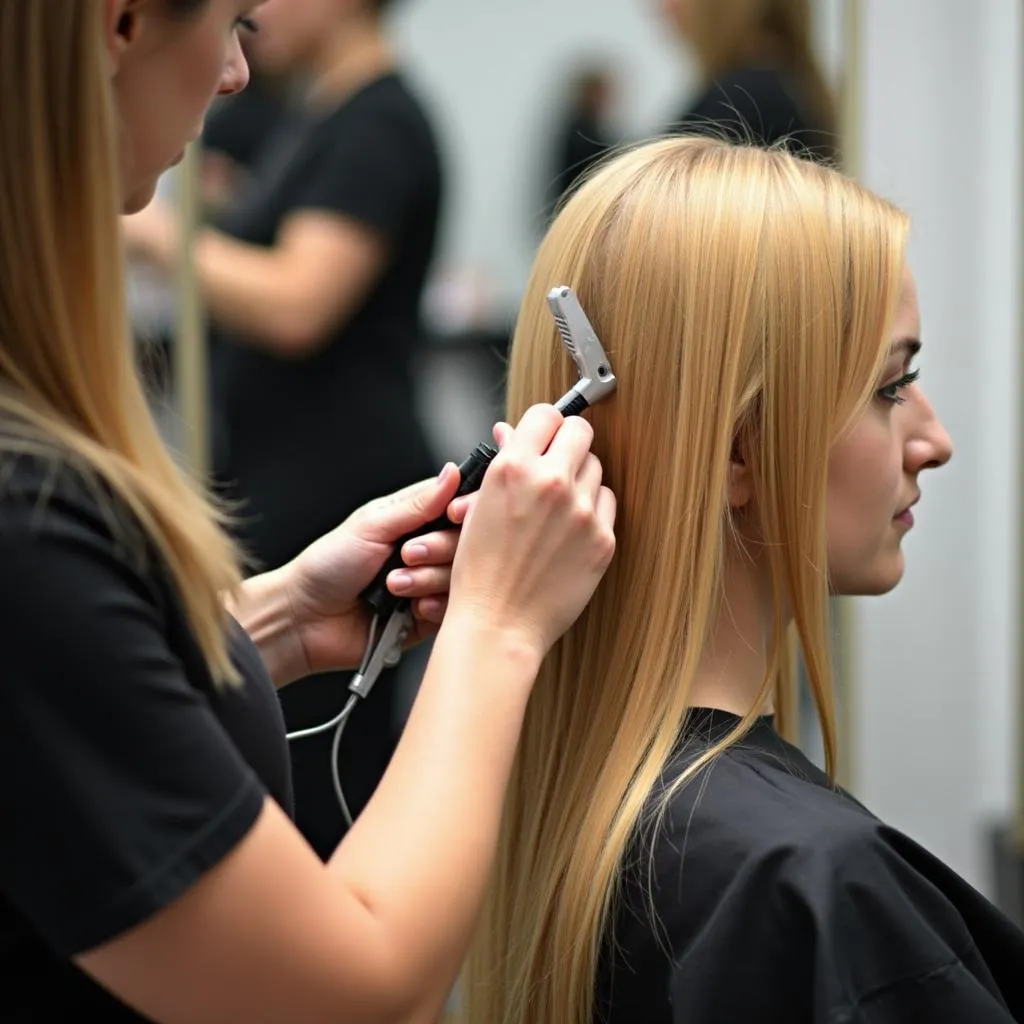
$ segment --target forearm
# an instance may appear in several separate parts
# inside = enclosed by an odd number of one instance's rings
[[[499,629],[485,629],[450,615],[437,637],[427,671],[397,751],[375,795],[329,863],[329,868],[369,910],[381,933],[380,946],[392,950],[396,986],[417,1000],[421,1011],[441,1007],[458,972],[472,934],[495,853],[505,793],[530,688],[541,660],[531,647]],[[359,707],[349,728],[359,729]]]
[[[199,233],[194,252],[196,274],[206,308],[215,322],[248,344],[285,355],[298,347],[295,339],[306,330],[299,307],[299,290],[293,286],[290,276],[284,273],[274,250],[240,242],[216,230],[208,228]]]
[[[224,600],[229,611],[247,633],[257,648],[275,686],[280,688],[308,674],[308,667],[300,638],[294,626],[294,618],[284,570],[280,569],[253,577],[245,581],[236,594]]]

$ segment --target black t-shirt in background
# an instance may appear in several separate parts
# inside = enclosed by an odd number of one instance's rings
[[[73,966],[70,958],[118,936],[170,904],[234,848],[254,824],[268,794],[292,814],[290,765],[278,697],[254,646],[237,626],[230,647],[245,684],[228,690],[215,688],[176,594],[152,553],[143,563],[124,538],[141,536],[129,513],[108,495],[101,502],[78,473],[32,458],[3,455],[0,464],[0,823],[0,1019],[6,1022],[135,1021],[142,1019]]]
[[[809,110],[806,98],[800,96],[797,83],[778,68],[767,65],[739,68],[722,75],[681,111],[672,128],[678,131],[704,133],[725,138],[735,143],[769,147],[781,144],[796,155],[828,162],[836,160],[839,139],[819,125]]]
[[[728,750],[672,798],[665,823],[652,844],[638,842],[628,856],[621,904],[605,945],[598,978],[596,1023],[606,1024],[1009,1024],[1024,1020],[1024,934],[960,877],[905,836],[881,823],[776,733],[771,718],[762,718],[742,742]],[[740,719],[720,711],[698,711],[663,779],[670,784],[703,751],[738,725]],[[651,925],[651,902],[660,927]]]
[[[293,109],[280,118],[252,168],[251,181],[222,225],[227,233],[249,244],[270,247],[288,216],[303,211],[337,214],[375,231],[387,241],[393,258],[359,310],[314,355],[299,359],[280,358],[220,329],[213,332],[212,390],[216,433],[215,474],[228,493],[242,500],[243,540],[267,569],[283,563],[367,501],[437,472],[416,411],[412,363],[425,337],[420,317],[421,298],[437,239],[442,187],[440,157],[433,130],[418,100],[398,73],[377,78],[331,110]]]

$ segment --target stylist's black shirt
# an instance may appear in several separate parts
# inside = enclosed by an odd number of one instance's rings
[[[88,487],[79,474],[36,458],[0,456],[0,1019],[6,1022],[135,1021],[142,1019],[72,966],[71,958],[113,939],[165,908],[229,853],[254,825],[268,793],[291,815],[290,767],[278,697],[256,650],[237,626],[230,646],[244,685],[228,690],[215,688],[175,592],[153,554],[141,558],[140,532],[128,513],[107,494]]]
[[[839,790],[764,718],[741,743],[724,753],[703,774],[672,797],[665,822],[652,845],[638,842],[628,859],[622,901],[604,948],[598,980],[596,1021],[608,1024],[1003,1024],[1024,1020],[1024,935],[965,881],[905,836],[888,827]],[[740,720],[724,712],[698,712],[664,780],[669,783],[711,743],[725,736]]]
[[[435,247],[441,199],[441,169],[437,143],[424,109],[399,74],[389,74],[369,83],[332,110],[295,109],[279,120],[252,169],[251,182],[222,226],[232,236],[256,246],[272,246],[288,216],[302,211],[341,216],[377,233],[387,244],[392,259],[360,308],[311,357],[287,360],[247,344],[246,340],[218,330],[213,337],[212,382],[216,432],[215,475],[223,487],[242,502],[243,540],[266,568],[281,564],[367,501],[437,472],[416,412],[413,362],[425,336],[420,319],[421,297]]]

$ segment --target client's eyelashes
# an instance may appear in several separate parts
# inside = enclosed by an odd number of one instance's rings
[[[920,375],[920,370],[913,370],[881,388],[876,392],[879,397],[894,404],[903,404],[907,399],[900,393],[917,381]]]

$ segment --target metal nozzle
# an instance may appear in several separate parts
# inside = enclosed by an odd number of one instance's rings
[[[615,391],[617,383],[608,358],[574,291],[569,286],[559,286],[549,292],[547,300],[562,340],[575,362],[580,378],[572,390],[590,406]]]

